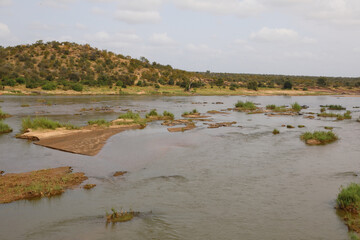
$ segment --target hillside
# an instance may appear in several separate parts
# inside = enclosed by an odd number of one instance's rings
[[[126,88],[130,86],[159,88],[176,85],[186,91],[208,86],[212,87],[227,88],[235,92],[238,88],[246,88],[254,90],[261,88],[284,88],[289,89],[294,88],[306,90],[313,87],[328,88],[344,88],[351,89],[357,92],[360,87],[360,78],[335,78],[292,76],[246,74],[211,73],[190,72],[174,69],[169,65],[162,65],[155,62],[151,63],[144,57],[138,59],[91,47],[87,44],[83,45],[67,42],[61,42],[54,41],[45,43],[40,40],[30,45],[20,45],[12,47],[0,47],[0,90],[7,86],[11,87],[22,86],[28,89],[40,88],[44,90],[51,91],[56,89],[82,91],[84,87]]]

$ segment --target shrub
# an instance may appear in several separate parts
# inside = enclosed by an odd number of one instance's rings
[[[126,112],[128,113],[122,114],[117,118],[122,119],[132,119],[136,120],[141,118],[140,117],[139,114],[135,113],[134,113],[130,110],[131,111]]]
[[[316,140],[323,144],[332,142],[338,139],[338,138],[333,132],[329,131],[316,131],[312,133],[310,132],[306,132],[303,134],[302,134],[300,138],[305,141],[312,140]]]
[[[345,188],[342,187],[340,192],[338,195],[337,199],[337,203],[340,208],[345,209],[349,207],[355,207],[359,206],[360,200],[360,186],[359,184],[351,183],[350,185]]]
[[[0,119],[4,119],[5,118],[10,117],[10,115],[2,111],[0,107]]]
[[[57,128],[65,127],[67,129],[78,129],[78,127],[71,124],[64,124],[57,121],[54,121],[44,117],[39,117],[32,119],[29,117],[22,119],[22,127],[21,131],[24,132],[28,129],[33,129],[35,130],[40,128],[41,129],[50,129],[54,130]]]
[[[275,135],[280,133],[281,132],[277,129],[274,129],[272,133]]]
[[[288,81],[288,80],[284,82],[283,89],[292,89],[293,85],[292,85],[291,81]]]
[[[88,121],[88,125],[93,125],[104,126],[108,127],[112,124],[110,122],[105,120],[106,119],[99,119],[97,120],[90,120]]]
[[[345,108],[340,105],[327,105],[326,108],[327,106],[329,110],[346,110],[346,108]]]
[[[71,89],[75,91],[81,92],[83,89],[83,85],[79,83],[74,83],[71,85]]]
[[[42,86],[43,91],[44,90],[56,90],[57,86],[56,83],[50,82],[45,84]]]
[[[267,109],[271,109],[272,110],[276,108],[276,105],[272,104],[271,105],[267,105],[266,108]]]
[[[25,78],[23,77],[18,77],[17,79],[16,77],[16,82],[19,84],[24,84],[25,82]]]
[[[256,106],[253,102],[249,101],[244,102],[242,101],[238,101],[235,105],[236,108],[239,108],[245,110],[256,110]]]
[[[248,89],[257,91],[258,89],[258,83],[255,81],[250,81],[249,83],[248,81],[247,87]]]
[[[157,109],[152,109],[147,115],[146,113],[146,118],[148,118],[152,116],[158,116],[158,114],[156,110]]]
[[[302,107],[296,102],[295,103],[291,105],[293,110],[297,112],[301,111]]]
[[[171,117],[169,118],[174,119],[174,114],[170,112],[164,111],[163,114],[163,116],[167,117]]]
[[[13,79],[4,79],[3,81],[3,85],[6,86],[11,86],[11,87],[15,86],[17,82]]]
[[[351,113],[350,111],[346,111],[348,112],[344,113],[343,117],[346,119],[351,119],[352,118]]]
[[[0,134],[4,133],[8,133],[13,131],[11,127],[8,127],[10,126],[6,124],[1,121],[0,122]]]

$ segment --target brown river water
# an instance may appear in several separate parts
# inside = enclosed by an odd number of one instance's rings
[[[256,240],[261,239],[285,240],[292,239],[349,239],[347,228],[335,211],[337,195],[341,186],[345,186],[351,182],[360,182],[360,178],[352,174],[360,171],[360,123],[355,121],[359,116],[360,99],[355,97],[317,96],[301,97],[278,96],[264,97],[226,96],[166,97],[144,96],[26,96],[0,96],[2,110],[14,116],[5,120],[15,131],[10,134],[0,135],[0,169],[8,173],[28,171],[63,166],[72,166],[74,170],[84,172],[90,179],[86,182],[98,184],[93,190],[76,189],[67,191],[61,196],[30,201],[26,200],[0,205],[0,239],[91,239],[232,239]],[[38,115],[83,126],[88,120],[104,118],[111,120],[127,109],[148,111],[155,108],[160,112],[166,110],[174,113],[177,119],[185,111],[190,111],[195,108],[202,113],[211,110],[219,110],[233,107],[237,100],[249,100],[264,106],[268,104],[289,105],[296,102],[310,107],[302,112],[319,112],[320,105],[341,104],[353,112],[353,120],[335,121],[331,119],[306,119],[301,116],[269,117],[263,114],[250,115],[239,112],[232,112],[228,115],[210,115],[215,122],[237,122],[233,127],[210,129],[202,123],[197,123],[198,128],[185,132],[171,133],[159,122],[152,122],[145,129],[122,132],[110,138],[99,154],[93,157],[78,155],[45,148],[14,137],[19,131],[22,117]],[[322,146],[307,146],[298,138],[304,131],[323,130],[325,126],[332,126],[340,141]],[[133,209],[142,213],[131,222],[106,225],[105,213],[111,209]],[[83,112],[79,115],[81,108],[112,107],[115,113]],[[281,124],[305,125],[305,128],[285,129]],[[122,170],[130,172],[122,177],[112,177],[113,172]],[[271,134],[275,127],[282,132],[278,135]],[[39,99],[45,99],[51,106],[44,105]],[[191,104],[195,102],[207,102],[207,104]],[[19,107],[28,103],[31,107]]]

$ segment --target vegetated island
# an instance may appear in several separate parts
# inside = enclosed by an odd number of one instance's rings
[[[346,187],[341,187],[340,193],[338,194],[337,199],[337,209],[341,211],[339,211],[340,215],[345,222],[345,223],[348,227],[349,230],[357,233],[358,235],[360,232],[360,214],[359,210],[360,204],[360,185],[355,183],[352,183]],[[359,237],[359,235],[355,236]],[[353,239],[357,239],[359,238],[355,238]]]
[[[128,113],[120,115],[118,119],[109,122],[105,120],[99,120],[89,121],[87,126],[82,127],[78,127],[67,124],[63,124],[46,118],[37,118],[33,119],[27,118],[23,119],[22,126],[22,133],[16,136],[19,138],[35,141],[35,144],[42,146],[67,152],[91,156],[96,155],[102,148],[106,142],[107,139],[120,132],[131,129],[140,129],[146,127],[146,120],[142,119],[139,115],[129,111]]]
[[[87,44],[82,45],[69,42],[44,42],[40,40],[33,44],[8,47],[0,47],[0,94],[22,94],[26,95],[39,94],[69,95],[74,94],[114,94],[119,95],[136,94],[159,95],[328,95],[332,94],[353,95],[360,95],[360,78],[323,77],[244,74],[201,72],[192,72],[175,69],[169,65],[163,65],[156,62],[150,62],[145,56],[137,59],[108,51],[94,48]]]
[[[64,189],[72,188],[80,184],[88,178],[82,173],[72,173],[71,167],[58,167],[60,168],[47,169],[22,173],[8,173],[4,175],[0,175],[0,203],[9,203],[13,201],[24,199],[30,199],[44,197],[49,197],[61,194],[66,190]]]
[[[313,133],[311,132],[306,132],[299,137],[307,144],[310,145],[322,145],[334,142],[334,141],[338,140],[338,138],[336,134],[331,131],[314,131]]]

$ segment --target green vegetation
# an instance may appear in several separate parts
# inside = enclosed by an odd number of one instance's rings
[[[133,113],[130,109],[127,113],[123,114],[121,114],[118,118],[118,119],[131,120],[133,121],[125,122],[116,122],[116,124],[121,125],[134,124],[139,124],[143,127],[145,127],[147,122],[147,120],[140,117],[140,115],[136,113]]]
[[[291,105],[292,109],[297,112],[300,112],[302,108],[296,101],[295,103]]]
[[[0,120],[0,134],[4,133],[8,133],[13,131],[11,127],[8,127],[10,126],[4,123]]]
[[[31,105],[27,104],[22,104],[21,107],[29,107]]]
[[[320,117],[328,117],[337,118],[337,120],[351,119],[352,118],[351,113],[351,111],[345,111],[347,112],[343,114],[339,114],[331,113],[323,112],[317,115]]]
[[[286,127],[290,129],[295,128],[295,127],[291,125],[287,125]]]
[[[96,120],[90,120],[88,121],[88,125],[95,125],[109,127],[111,124],[111,122],[107,121],[104,119],[100,119]]]
[[[323,144],[330,143],[337,140],[338,138],[333,132],[329,131],[316,131],[312,133],[311,132],[307,132],[301,135],[301,139],[308,143],[309,140],[314,140],[318,142],[318,144]]]
[[[280,131],[279,130],[275,128],[272,133],[275,135],[280,133]]]
[[[267,104],[266,109],[271,110],[274,112],[286,112],[288,109],[287,110],[285,106],[277,106],[273,104],[270,105],[268,105]]]
[[[333,130],[333,127],[331,127],[325,126],[324,129],[329,130]]]
[[[244,102],[239,100],[235,105],[235,107],[241,110],[255,110],[257,109],[255,104],[253,102],[249,101]]]
[[[126,222],[131,220],[140,213],[136,212],[135,212],[131,210],[129,212],[121,210],[120,214],[119,212],[118,212],[113,208],[111,209],[112,213],[113,214],[106,213],[107,223],[113,222],[111,223],[120,222]]]
[[[346,108],[345,108],[340,105],[323,105],[320,107],[327,108],[330,110],[346,110]]]
[[[47,91],[60,90],[67,90],[82,91],[94,87],[111,89],[115,87],[125,88],[128,86],[149,87],[156,93],[168,87],[177,86],[181,88],[183,92],[191,92],[215,86],[220,90],[226,89],[233,92],[240,88],[254,90],[266,88],[301,89],[305,90],[316,87],[327,88],[358,88],[360,84],[360,78],[320,77],[294,76],[248,74],[213,73],[209,71],[205,72],[189,72],[173,68],[169,65],[163,65],[156,62],[151,62],[143,56],[138,59],[91,47],[87,44],[82,45],[69,42],[59,42],[55,41],[45,42],[40,40],[33,44],[26,44],[10,47],[0,47],[0,87],[12,88],[21,85],[29,89],[40,88]]]
[[[140,119],[140,115],[137,113],[133,113],[130,109],[127,113],[123,114],[122,114],[117,118],[122,119],[131,119],[136,120]]]
[[[355,183],[351,183],[350,185],[345,188],[342,187],[340,193],[338,194],[337,201],[338,206],[342,209],[353,208],[358,209],[356,208],[360,207],[360,185]]]
[[[147,115],[146,113],[146,118],[150,118],[152,116],[158,116],[158,114],[156,110],[157,109],[152,109]]]
[[[298,128],[305,128],[305,126],[303,125],[298,125]]]
[[[54,121],[44,117],[37,117],[33,119],[32,119],[29,117],[22,119],[22,127],[21,131],[24,132],[25,132],[29,129],[34,129],[32,130],[41,129],[50,129],[54,130],[57,128],[65,128],[69,130],[74,129],[79,129],[79,127],[73,125],[68,123],[64,124],[57,121]]]
[[[10,117],[10,115],[2,111],[0,107],[0,119],[4,119]]]
[[[323,112],[319,114],[316,114],[320,117],[338,117],[339,114],[331,113]]]
[[[163,116],[168,117],[171,119],[174,119],[174,114],[170,112],[166,111],[164,111],[163,114]]]
[[[357,233],[355,232],[350,232],[349,235],[350,240],[360,240],[360,239]]]
[[[198,109],[194,109],[190,112],[185,112],[181,115],[183,116],[188,115],[198,114],[200,113],[196,110]]]

